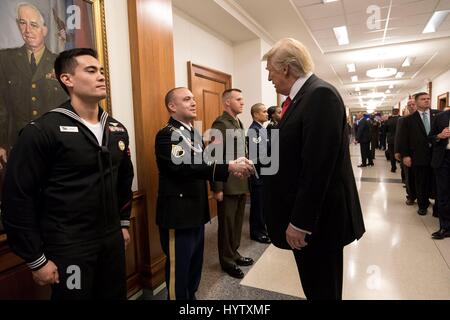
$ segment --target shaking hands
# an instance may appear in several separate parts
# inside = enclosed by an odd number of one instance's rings
[[[254,163],[250,160],[244,157],[242,157],[235,160],[229,162],[229,164],[228,171],[234,175],[235,176],[242,179],[247,178],[251,175],[255,173],[255,170]]]

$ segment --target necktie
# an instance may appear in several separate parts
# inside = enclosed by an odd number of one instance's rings
[[[31,53],[30,63],[32,74],[34,74],[35,73],[37,68],[36,61],[34,54],[35,53]]]
[[[282,108],[281,117],[282,119],[284,115],[290,106],[291,104],[291,99],[288,95],[288,97],[284,102]]]
[[[427,135],[429,134],[430,130],[430,124],[428,119],[428,115],[427,112],[423,112],[422,114],[422,118],[423,122]]]

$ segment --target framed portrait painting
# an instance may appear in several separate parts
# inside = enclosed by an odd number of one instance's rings
[[[105,70],[107,89],[107,97],[101,104],[109,113],[111,109],[108,62],[104,8],[103,0],[10,0],[0,2],[0,75],[0,201],[4,175],[10,150],[12,149],[20,131],[26,124],[58,106],[69,98],[55,77],[53,64],[58,54],[63,51],[74,48],[93,48],[97,50],[100,62],[104,66]],[[0,221],[0,234],[4,231]]]

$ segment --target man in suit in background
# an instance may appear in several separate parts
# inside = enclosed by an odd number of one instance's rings
[[[365,231],[359,199],[350,159],[345,107],[341,97],[334,87],[313,74],[313,63],[307,48],[295,39],[285,38],[276,43],[272,49],[264,55],[263,60],[267,60],[268,80],[273,82],[277,92],[288,97],[283,106],[282,116],[279,126],[279,141],[272,141],[272,145],[279,143],[279,171],[274,175],[266,177],[264,190],[266,223],[272,243],[281,248],[293,250],[303,288],[308,299],[342,299],[343,265],[343,247],[361,237]]]
[[[361,154],[362,162],[358,167],[365,167],[368,165],[373,167],[373,161],[371,157],[370,145],[371,139],[371,127],[368,121],[367,121],[362,113],[359,113],[358,116],[359,121],[356,136],[356,140],[360,145],[360,150]]]
[[[403,116],[399,118],[396,129],[395,137],[394,142],[395,142],[394,149],[395,155],[395,159],[400,162],[400,166],[402,171],[402,179],[406,187],[407,199],[405,203],[410,206],[414,204],[417,197],[416,195],[414,174],[412,169],[405,166],[402,161],[402,156],[405,152],[406,141],[402,141],[405,136],[403,132],[402,125],[404,120],[407,115],[413,114],[416,110],[415,99],[410,99],[407,104],[405,112]]]
[[[443,239],[446,237],[450,237],[450,146],[449,142],[450,134],[450,111],[448,110],[437,115],[431,129],[430,135],[430,139],[434,146],[433,147],[431,166],[435,171],[437,190],[437,198],[440,226],[439,230],[432,234],[432,239]]]
[[[244,274],[239,266],[248,266],[254,263],[252,258],[241,256],[238,251],[240,244],[246,199],[246,195],[249,190],[248,185],[248,180],[241,180],[232,176],[225,182],[216,182],[212,183],[212,190],[218,206],[218,244],[219,258],[222,269],[231,276],[237,278],[243,278]],[[244,102],[241,89],[228,89],[222,95],[222,102],[224,110],[223,114],[216,119],[213,123],[212,128],[220,131],[222,139],[222,141],[215,140],[211,143],[222,144],[226,162],[238,159],[247,155],[247,150],[245,134],[242,123],[236,116],[243,112]]]
[[[250,238],[255,241],[267,244],[271,242],[268,236],[263,214],[263,178],[261,175],[261,166],[267,164],[266,160],[268,156],[269,139],[267,130],[263,125],[268,119],[267,107],[261,103],[257,103],[251,107],[251,113],[253,121],[249,128],[248,137],[249,152],[250,158],[255,164],[257,174],[250,177],[250,192],[251,196],[250,219]]]
[[[48,30],[41,12],[34,5],[27,3],[20,3],[17,9],[17,25],[24,41],[24,46],[17,48],[4,49],[0,51],[0,118],[0,160],[5,160],[7,153],[16,141],[19,131],[30,121],[37,118],[52,109],[57,107],[68,98],[66,94],[56,79],[53,65],[57,55],[49,51],[45,45],[45,40]]]
[[[418,215],[426,215],[429,204],[429,199],[433,197],[434,179],[431,167],[431,156],[432,146],[428,139],[428,135],[430,131],[435,117],[438,112],[437,110],[430,110],[430,94],[421,91],[414,96],[417,111],[403,119],[401,126],[401,131],[399,137],[402,150],[400,152],[402,156],[402,161],[405,166],[412,169],[415,181],[415,187],[419,209],[418,210]],[[436,212],[437,209],[435,204],[432,211]]]
[[[400,117],[399,116],[399,109],[395,107],[392,111],[392,116],[386,121],[385,126],[386,133],[388,145],[389,157],[391,164],[391,172],[395,173],[397,168],[397,166],[395,156],[395,137],[397,124]]]

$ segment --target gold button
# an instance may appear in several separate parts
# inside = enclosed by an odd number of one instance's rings
[[[33,90],[34,89],[37,87],[35,83],[33,83],[32,86]]]
[[[32,113],[33,116],[37,116],[38,115],[38,111],[37,110],[33,110]]]
[[[33,96],[32,98],[31,98],[34,103],[37,99],[37,98]]]

